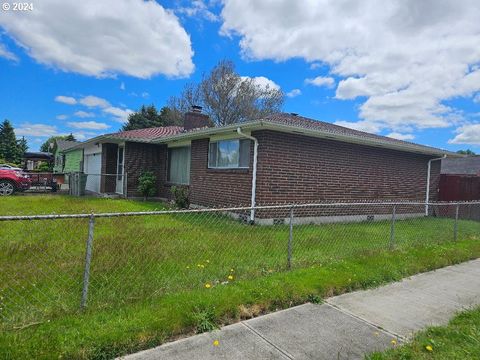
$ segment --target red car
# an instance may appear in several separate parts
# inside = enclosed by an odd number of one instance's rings
[[[27,190],[30,188],[31,182],[29,176],[21,171],[8,169],[0,169],[0,196],[5,196],[12,195],[14,192]]]

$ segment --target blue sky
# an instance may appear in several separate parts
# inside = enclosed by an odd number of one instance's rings
[[[36,150],[48,136],[73,133],[81,140],[103,133],[117,131],[129,113],[144,104],[154,104],[160,109],[171,95],[177,95],[188,81],[197,81],[221,59],[233,59],[240,76],[259,77],[259,86],[266,83],[280,87],[287,95],[284,110],[325,121],[450,150],[469,149],[480,151],[480,4],[472,0],[450,1],[389,1],[365,0],[362,4],[352,1],[275,1],[271,0],[179,1],[106,0],[101,2],[91,0],[79,1],[33,0],[33,10],[24,12],[0,11],[0,117],[13,121],[18,136],[26,136],[31,149]]]

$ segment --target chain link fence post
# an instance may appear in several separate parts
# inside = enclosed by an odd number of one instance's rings
[[[390,231],[390,239],[389,246],[390,250],[393,250],[394,246],[395,238],[395,230],[396,212],[396,205],[393,205],[392,212],[391,222]]]
[[[454,242],[458,241],[457,240],[458,234],[458,224],[459,208],[459,204],[456,205],[455,213],[454,230]]]
[[[83,284],[81,301],[80,305],[81,309],[85,309],[87,301],[89,284],[90,270],[91,261],[93,244],[94,228],[94,216],[93,212],[90,216],[89,221],[88,238],[86,244],[86,249],[85,264],[83,278]]]
[[[291,268],[292,249],[293,235],[293,226],[294,210],[294,206],[290,207],[289,218],[289,236],[287,254],[287,267],[289,271]]]

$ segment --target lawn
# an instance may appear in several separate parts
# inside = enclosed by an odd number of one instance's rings
[[[453,244],[453,221],[445,218],[422,218],[397,221],[394,250],[390,251],[390,221],[295,226],[293,233],[292,270],[287,272],[288,225],[250,226],[218,213],[188,213],[135,217],[101,218],[95,220],[94,240],[87,311],[79,312],[88,224],[88,219],[32,220],[25,222],[3,222],[0,231],[0,301],[2,326],[0,338],[0,357],[43,357],[106,358],[159,343],[174,334],[191,331],[201,317],[212,317],[211,322],[223,323],[273,308],[286,306],[343,291],[377,284],[411,274],[480,256],[479,222],[460,220],[458,242]],[[1,198],[3,214],[46,213],[141,211],[162,208],[162,203],[45,196]]]
[[[381,353],[374,354],[366,358],[370,360],[405,360],[428,359],[447,360],[462,359],[480,359],[480,308],[461,313],[451,320],[447,326],[439,327],[432,327],[417,334],[411,342],[403,346]]]

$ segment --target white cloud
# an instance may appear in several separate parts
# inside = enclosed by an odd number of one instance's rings
[[[280,90],[280,86],[273,81],[263,76],[254,77],[242,76],[241,75],[241,79],[245,81],[246,80],[252,80],[255,85],[260,88],[264,89],[268,88],[271,89]]]
[[[79,111],[78,111],[73,114],[77,117],[84,118],[88,118],[95,117],[95,114],[91,112]]]
[[[56,119],[60,120],[64,120],[68,118],[68,116],[64,114],[59,114],[61,115],[57,115],[56,118]]]
[[[57,128],[54,126],[43,124],[38,124],[23,123],[21,126],[15,129],[16,136],[27,136],[44,137],[48,137],[52,136],[59,135]]]
[[[312,63],[310,65],[310,69],[313,70],[317,69],[322,67],[322,64],[317,62]]]
[[[396,132],[392,132],[385,136],[392,138],[400,140],[406,140],[404,141],[412,140],[416,137],[412,134],[404,134]]]
[[[301,90],[299,89],[292,89],[290,92],[286,93],[286,96],[292,98],[293,98],[302,94]]]
[[[3,12],[0,18],[0,24],[5,30],[7,35],[13,38],[35,61],[69,72],[74,72],[90,76],[102,77],[111,76],[119,73],[142,78],[147,78],[161,73],[169,77],[188,76],[193,72],[194,66],[192,61],[193,53],[189,36],[173,12],[165,9],[155,1],[126,0],[122,1],[112,0],[85,0],[79,1],[43,0],[36,2],[35,10],[27,14],[17,11]]]
[[[480,93],[477,93],[473,98],[473,102],[478,103],[480,103]]]
[[[456,131],[457,135],[452,139],[449,140],[448,143],[453,144],[463,144],[480,145],[480,122],[475,124],[470,124],[459,127]]]
[[[78,102],[77,101],[75,98],[67,96],[59,95],[60,96],[56,96],[54,100],[57,102],[58,102],[70,105],[74,105]]]
[[[105,108],[110,106],[110,103],[106,100],[102,98],[90,95],[84,97],[79,100],[79,103],[88,107],[96,107]]]
[[[476,66],[480,61],[480,3],[476,0],[394,0],[390,1],[372,0],[357,1],[349,0],[341,1],[331,0],[267,1],[225,0],[221,16],[223,20],[221,32],[226,35],[239,35],[243,57],[251,59],[270,59],[281,61],[299,57],[315,64],[323,64],[329,67],[329,72],[340,79],[336,92],[337,99],[355,99],[361,96],[359,111],[360,127],[383,129],[403,133],[406,126],[414,129],[444,127],[458,124],[459,116],[454,108],[444,105],[443,101],[457,97],[469,97],[480,91],[480,68]]]
[[[2,57],[15,62],[18,62],[19,60],[17,56],[6,48],[1,42],[0,45],[0,57]]]
[[[320,76],[313,78],[309,78],[305,79],[305,83],[308,84],[321,87],[323,86],[328,87],[333,87],[335,83],[335,80],[331,77],[327,77]]]
[[[110,107],[103,109],[103,112],[114,116],[114,120],[123,123],[127,121],[128,117],[133,111],[129,109],[123,109],[116,107]]]
[[[189,6],[178,7],[175,11],[179,14],[185,15],[189,17],[193,17],[199,19],[204,19],[213,22],[219,21],[219,17],[208,9],[208,7],[203,0],[195,0],[190,2],[189,1]]]
[[[78,129],[101,130],[108,129],[110,126],[104,123],[101,123],[93,121],[86,121],[84,122],[68,122],[68,126]]]
[[[125,90],[125,84],[126,83],[122,82],[121,81],[120,88],[122,91]]]
[[[366,121],[359,121],[355,122],[339,120],[339,121],[334,122],[335,125],[341,126],[349,128],[356,130],[372,133],[378,133],[383,129],[377,124]]]

